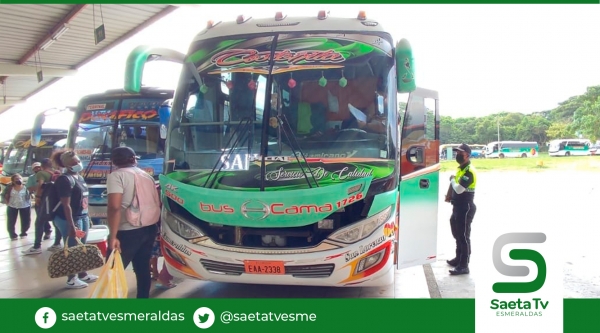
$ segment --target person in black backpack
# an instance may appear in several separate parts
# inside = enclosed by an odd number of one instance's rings
[[[85,244],[90,223],[88,212],[88,198],[89,194],[87,185],[84,180],[79,174],[83,169],[80,159],[73,151],[58,151],[53,154],[52,159],[55,164],[59,167],[65,168],[65,173],[57,178],[54,185],[57,194],[60,199],[60,207],[55,210],[54,223],[65,239],[65,243],[69,246],[73,246],[77,245],[76,237],[78,231],[82,231],[83,235],[80,239],[83,244]],[[74,289],[78,289],[87,287],[88,283],[96,281],[98,277],[86,272],[81,272],[76,275],[69,276],[67,282],[67,288]]]
[[[50,225],[50,220],[44,217],[44,215],[40,211],[42,204],[42,198],[45,190],[47,190],[47,184],[55,181],[57,177],[60,173],[52,169],[52,161],[48,158],[44,158],[41,163],[37,162],[32,165],[35,176],[33,175],[29,178],[34,180],[35,184],[30,191],[35,194],[35,207],[36,217],[34,225],[35,229],[35,237],[33,246],[21,252],[25,255],[32,255],[42,253],[41,247],[42,239],[47,240],[49,239],[52,232]],[[55,227],[56,231],[54,245],[48,248],[49,251],[58,250],[62,248],[60,245],[62,236],[59,230]]]

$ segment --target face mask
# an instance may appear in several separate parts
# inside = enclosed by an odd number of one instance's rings
[[[464,155],[460,154],[457,154],[456,157],[456,161],[460,164],[462,164],[465,160],[465,159]]]
[[[76,172],[77,173],[82,171],[83,169],[83,167],[80,161],[79,163],[69,168],[72,172]]]

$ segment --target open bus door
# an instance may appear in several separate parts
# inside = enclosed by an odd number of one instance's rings
[[[398,269],[434,262],[437,256],[437,229],[439,190],[439,174],[440,170],[439,157],[439,101],[437,92],[420,88],[416,88],[409,96],[404,116],[400,125],[402,126],[401,139],[399,201],[397,207],[398,225],[396,253],[396,264]]]

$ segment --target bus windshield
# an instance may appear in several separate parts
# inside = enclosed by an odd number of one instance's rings
[[[77,153],[86,168],[84,175],[87,180],[100,179],[104,180],[112,167],[109,161],[111,151],[113,147],[126,146],[133,148],[141,160],[159,160],[151,166],[152,170],[146,170],[153,175],[158,175],[162,170],[162,159],[165,150],[164,141],[160,139],[158,109],[166,98],[130,98],[128,99],[112,99],[87,101],[80,107],[80,111],[76,116],[77,120],[75,124],[76,134],[69,140],[76,141],[70,146],[74,146]],[[87,167],[92,158],[94,167],[89,169]]]
[[[43,135],[41,140],[38,146],[31,146],[31,139],[29,134],[25,135],[17,136],[7,150],[3,166],[3,172],[8,175],[19,173],[25,177],[30,176],[32,172],[30,167],[33,162],[38,162],[45,158],[49,158],[53,151],[54,146],[56,142],[67,137],[65,130],[62,134],[52,135]]]
[[[388,161],[395,160],[397,152],[397,111],[391,38],[388,34],[379,35],[326,33],[320,34],[289,33],[270,36],[243,36],[202,40],[193,44],[187,60],[196,71],[184,70],[173,106],[168,159],[175,161],[174,169],[247,171],[253,159],[265,155],[279,161],[298,163],[295,157],[313,159],[331,158],[346,159],[362,159],[367,163],[390,165]]]

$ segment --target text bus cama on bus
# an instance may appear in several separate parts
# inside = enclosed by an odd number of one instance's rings
[[[549,156],[588,156],[592,154],[591,149],[592,144],[590,140],[584,139],[560,139],[556,140],[552,140],[549,144]]]
[[[79,101],[66,144],[66,148],[73,148],[80,158],[84,167],[81,173],[89,187],[89,215],[95,223],[105,224],[107,216],[106,208],[107,204],[106,181],[107,176],[113,168],[110,158],[112,148],[119,146],[128,146],[135,150],[138,157],[138,166],[146,171],[158,180],[158,176],[163,170],[164,161],[166,128],[170,113],[170,101],[174,95],[172,90],[145,87],[135,94],[127,93],[121,89],[107,91],[102,93],[85,96]]]
[[[488,144],[485,151],[485,158],[513,158],[521,157],[519,158],[535,157],[539,157],[539,146],[537,142],[509,141],[500,141],[500,145],[499,145],[497,141]],[[500,151],[497,147],[500,146]]]
[[[160,178],[163,200],[163,253],[171,274],[182,277],[225,282],[333,286],[375,286],[393,283],[395,263],[401,268],[435,261],[439,183],[439,116],[436,92],[414,87],[411,46],[404,39],[394,48],[392,38],[379,24],[360,15],[354,19],[333,18],[320,11],[320,18],[289,18],[278,13],[276,19],[247,19],[240,16],[236,22],[211,24],[196,36],[187,54],[174,100],[167,140],[166,172]],[[147,59],[162,59],[160,50],[140,46],[131,53],[126,72],[126,90],[133,92],[139,90],[139,74]],[[398,124],[398,93],[410,93],[402,124]],[[425,122],[427,101],[435,110],[434,121]],[[366,116],[369,124],[364,126],[356,121]]]

